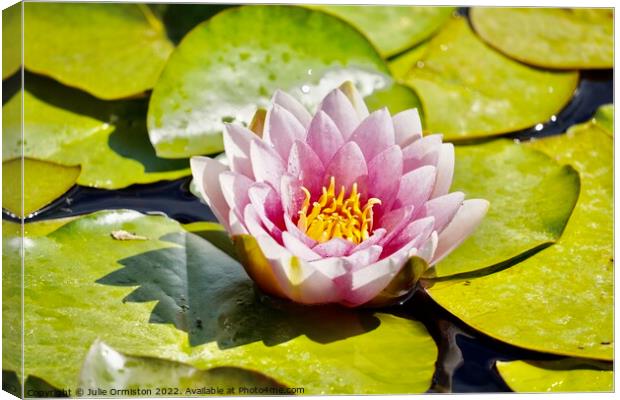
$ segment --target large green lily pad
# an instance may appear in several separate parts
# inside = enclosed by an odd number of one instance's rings
[[[613,354],[613,141],[605,132],[590,122],[570,129],[566,134],[534,141],[528,145],[550,155],[560,162],[572,165],[580,174],[581,190],[576,206],[562,235],[557,243],[520,263],[500,272],[478,278],[440,282],[427,289],[433,299],[465,323],[488,335],[516,346],[549,353],[605,360],[612,360]],[[549,196],[553,195],[554,188],[549,187]]]
[[[157,157],[148,139],[145,124],[146,104],[144,100],[117,102],[104,102],[78,91],[66,88],[53,82],[32,76],[27,79],[24,96],[24,131],[23,148],[25,156],[66,166],[81,166],[81,172],[77,180],[78,184],[108,189],[117,189],[136,183],[148,183],[166,179],[173,179],[190,174],[188,160],[165,160]],[[22,142],[20,123],[21,100],[18,93],[3,106],[4,125],[3,130],[3,162],[21,156]]]
[[[438,350],[421,322],[366,310],[351,310],[338,307],[301,307],[257,293],[241,265],[202,238],[186,231],[176,222],[161,216],[146,216],[133,211],[104,211],[71,220],[45,236],[26,237],[25,302],[25,374],[43,379],[54,387],[72,388],[77,384],[79,371],[88,349],[97,338],[128,356],[149,357],[185,363],[199,369],[235,367],[259,372],[289,387],[304,387],[306,394],[339,393],[399,393],[424,392],[430,385]],[[3,270],[3,281],[19,294],[19,270]],[[4,352],[3,369],[19,371],[19,365]],[[117,240],[111,234],[120,230],[133,235],[133,240]],[[4,263],[18,262],[16,254],[4,250]],[[18,297],[5,297],[3,305],[17,307]],[[32,228],[35,234],[49,231],[49,224],[40,230]],[[8,251],[15,243],[9,239],[6,243]],[[25,224],[27,230],[38,223]]]
[[[517,361],[507,362],[497,361],[496,366],[501,376],[511,389],[518,392],[611,392],[613,388],[613,370],[608,369],[600,369],[600,366],[580,360],[572,359],[563,359],[551,361]]]
[[[613,31],[614,9],[574,8],[508,8],[476,7],[471,10],[470,15],[474,28],[481,38],[495,48],[513,58],[525,63],[545,68],[575,69],[612,68],[614,64],[614,35]]]
[[[392,83],[387,66],[373,47],[361,33],[341,20],[322,12],[294,6],[254,6],[228,8],[193,29],[183,40],[171,56],[154,90],[150,102],[148,120],[149,134],[159,156],[172,158],[215,153],[223,149],[221,133],[225,122],[235,121],[248,124],[257,108],[267,106],[275,89],[287,90],[309,107],[315,106],[327,92],[347,80],[353,81],[365,97],[377,89],[386,88]]]
[[[19,70],[21,63],[21,16],[22,4],[21,2],[2,10],[2,79],[8,78]]]
[[[423,58],[416,63],[405,80],[412,86],[421,98],[425,111],[427,131],[443,133],[447,140],[460,140],[497,135],[530,127],[536,124],[545,122],[561,110],[571,98],[578,82],[578,72],[555,72],[532,68],[515,61],[492,49],[479,39],[471,29],[466,19],[462,17],[453,17],[430,42]]]
[[[80,168],[73,166],[64,166],[34,159],[25,158],[23,162],[24,182],[23,195],[23,215],[22,211],[22,193],[21,189],[22,159],[14,159],[3,163],[3,185],[7,190],[3,190],[2,197],[2,207],[17,216],[27,216],[47,205],[62,195],[74,185],[80,173]]]
[[[350,23],[366,35],[374,45],[383,57],[389,57],[407,50],[431,36],[446,22],[454,11],[454,7],[389,6],[355,5],[351,6],[335,5],[320,5],[312,7],[322,10],[339,17]]]
[[[614,104],[607,104],[600,107],[596,112],[594,116],[593,121],[595,123],[606,132],[609,136],[614,137],[614,126],[613,122],[614,118]]]
[[[427,272],[441,277],[481,270],[477,273],[487,273],[502,266],[516,257],[525,255],[555,242],[560,236],[570,216],[579,194],[579,175],[572,167],[559,164],[548,155],[504,139],[500,139],[485,144],[456,147],[455,175],[451,190],[465,192],[468,198],[484,198],[490,202],[490,208],[482,223],[470,237],[443,261]]]
[[[25,7],[25,66],[28,70],[49,76],[67,85],[84,90],[102,99],[117,99],[139,94],[153,87],[173,47],[167,36],[162,23],[145,4],[27,3]]]

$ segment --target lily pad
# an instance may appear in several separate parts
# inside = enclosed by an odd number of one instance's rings
[[[25,66],[28,70],[49,76],[67,85],[84,90],[102,99],[117,99],[140,94],[153,87],[174,47],[167,37],[162,23],[145,4],[29,3],[25,5]]]
[[[215,153],[223,149],[221,133],[225,122],[234,121],[249,124],[256,108],[266,108],[275,89],[286,90],[309,107],[315,106],[329,90],[348,80],[353,81],[364,97],[376,90],[388,88],[392,82],[387,66],[373,47],[363,35],[342,20],[319,11],[294,6],[254,5],[229,8],[202,23],[188,33],[171,56],[153,92],[149,106],[148,125],[150,138],[159,156],[172,158]]]
[[[527,128],[546,121],[559,112],[572,97],[578,82],[578,72],[556,72],[531,68],[507,57],[489,47],[477,37],[464,17],[453,17],[430,42],[423,58],[417,62],[405,80],[417,91],[423,104],[426,118],[426,131],[444,133],[446,140],[463,140],[497,135]]]
[[[606,9],[580,8],[508,8],[476,7],[471,10],[470,15],[473,26],[482,39],[500,51],[513,58],[522,62],[544,68],[575,69],[612,68],[614,64],[614,11],[611,7]]]
[[[143,99],[119,102],[104,102],[76,90],[66,88],[54,82],[33,76],[27,80],[23,97],[25,113],[23,146],[24,156],[65,166],[81,166],[81,172],[77,180],[77,184],[108,189],[117,189],[136,183],[148,183],[166,179],[173,179],[190,174],[188,160],[166,160],[157,158],[149,141],[145,125],[146,103]],[[20,121],[21,101],[18,93],[3,108],[4,124],[3,151],[3,161],[10,160],[21,156],[22,144]]]
[[[184,230],[178,223],[162,216],[148,216],[132,211],[105,211],[73,219],[47,235],[26,238],[25,301],[25,373],[42,379],[55,387],[74,388],[88,348],[98,338],[123,354],[138,357],[152,357],[182,363],[204,370],[220,367],[235,367],[259,372],[288,387],[305,387],[305,394],[343,393],[401,393],[424,392],[430,385],[438,352],[434,341],[420,322],[370,310],[352,310],[341,308],[303,307],[259,294],[239,264],[205,240]],[[3,270],[3,281],[19,294],[19,271]],[[115,240],[110,232],[123,230],[144,238],[133,240]],[[4,369],[20,372],[20,367],[3,352]],[[4,263],[18,262],[16,253],[3,251]],[[3,306],[17,306],[18,297],[4,299]],[[15,243],[8,239],[6,245],[8,251]]]
[[[415,47],[392,59],[388,62],[388,66],[393,76],[398,80],[403,80],[408,76],[410,71],[416,64],[419,61],[423,58],[428,48],[429,41],[421,43]]]
[[[454,11],[454,7],[389,6],[383,5],[376,6],[368,5],[346,6],[340,5],[321,5],[312,7],[330,13],[343,19],[357,28],[367,36],[383,57],[389,57],[407,50],[431,36],[446,22]]]
[[[22,211],[22,193],[21,189],[22,159],[14,159],[3,163],[3,168],[2,172],[4,185],[11,190],[3,190],[2,207],[17,216],[28,216],[57,199],[74,185],[80,173],[80,167],[64,166],[39,160],[24,158],[23,215]]]
[[[613,388],[613,370],[604,369],[580,360],[562,359],[553,361],[538,361],[534,362],[522,361],[505,362],[497,361],[496,366],[501,376],[511,389],[518,392],[611,392]]]
[[[2,11],[2,79],[6,79],[15,73],[20,69],[22,56],[21,47],[21,31],[22,3],[20,2],[3,10]]]
[[[379,90],[364,98],[365,103],[370,111],[377,110],[384,107],[387,107],[390,113],[394,115],[402,111],[414,108],[418,109],[422,120],[423,120],[422,107],[420,100],[416,93],[409,87],[395,83],[388,90]]]
[[[561,163],[570,163],[580,174],[581,189],[579,199],[564,231],[558,242],[520,263],[496,273],[472,279],[437,282],[427,290],[436,302],[470,326],[490,336],[516,346],[548,353],[611,361],[613,354],[613,140],[595,124],[589,122],[572,128],[565,134],[535,141],[527,145],[547,153]],[[557,189],[549,188],[550,195]]]
[[[488,213],[472,236],[429,272],[441,277],[470,272],[487,273],[499,268],[516,257],[523,256],[554,243],[561,235],[579,195],[579,175],[572,167],[559,164],[548,155],[505,139],[501,139],[479,145],[457,146],[455,150],[455,174],[451,190],[464,192],[469,198],[485,198],[491,203]]]

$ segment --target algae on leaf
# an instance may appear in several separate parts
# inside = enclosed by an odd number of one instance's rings
[[[571,98],[578,82],[578,72],[558,72],[532,68],[513,60],[494,50],[479,39],[471,29],[466,19],[462,17],[453,17],[430,41],[424,55],[410,71],[405,81],[415,89],[422,102],[426,120],[425,131],[443,133],[446,140],[452,141],[494,136],[530,127],[548,120],[565,106]]]

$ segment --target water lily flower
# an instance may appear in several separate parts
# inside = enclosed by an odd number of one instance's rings
[[[449,193],[455,161],[453,144],[442,143],[442,134],[423,136],[420,119],[416,109],[407,110],[391,116],[386,108],[369,113],[362,97],[352,84],[347,83],[332,91],[323,99],[314,115],[287,93],[277,90],[267,113],[258,114],[249,129],[237,124],[228,124],[223,135],[227,164],[208,157],[193,157],[190,163],[198,188],[219,221],[233,237],[242,264],[261,289],[271,294],[306,304],[338,303],[351,307],[380,302],[388,291],[401,291],[393,285],[400,282],[409,290],[414,279],[403,272],[413,258],[427,267],[439,262],[471,234],[486,214],[489,203],[481,199],[465,200],[462,192]]]

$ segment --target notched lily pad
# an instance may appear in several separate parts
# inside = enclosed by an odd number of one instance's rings
[[[25,66],[28,70],[49,76],[67,85],[84,90],[102,99],[119,99],[139,94],[153,87],[173,47],[167,37],[162,23],[145,4],[127,4],[45,3],[25,3]]]
[[[526,361],[496,362],[496,366],[501,376],[510,388],[516,392],[609,392],[613,391],[613,371],[610,365],[603,365],[576,359],[561,359],[552,361]]]
[[[25,273],[25,306],[29,311],[25,316],[25,373],[44,380],[54,387],[77,387],[80,368],[90,345],[98,338],[121,353],[183,363],[200,370],[229,367],[259,372],[288,387],[305,387],[305,394],[350,393],[409,393],[426,391],[431,383],[437,351],[434,341],[420,322],[387,314],[332,307],[322,309],[298,306],[257,293],[240,264],[203,239],[186,231],[176,222],[161,216],[148,216],[132,211],[101,211],[66,222],[51,233],[49,225],[37,230],[38,222],[26,224],[26,229],[42,235],[27,236],[26,256],[30,261]],[[2,305],[18,309],[19,297],[5,297],[11,292],[19,293],[19,271],[3,270],[3,281],[9,286]],[[146,237],[164,239],[117,241],[110,236],[110,232],[122,230]],[[17,244],[9,239],[5,243],[3,263],[19,262],[18,253],[7,251]],[[22,369],[3,351],[5,369],[18,371]]]
[[[212,154],[223,150],[221,132],[225,122],[249,123],[257,108],[266,107],[274,91],[280,89],[288,91],[309,107],[315,106],[328,91],[348,80],[353,81],[365,97],[376,90],[388,88],[392,82],[387,66],[373,47],[362,34],[341,20],[322,12],[294,6],[257,5],[228,8],[193,29],[172,54],[153,92],[149,107],[148,124],[150,138],[159,156],[173,158],[185,157],[198,154]]]
[[[26,89],[23,94],[24,108],[24,136],[22,140],[20,123],[21,97],[19,92],[3,106],[3,162],[20,157],[23,149],[24,156],[65,166],[81,166],[81,171],[77,180],[77,184],[108,189],[118,189],[137,183],[148,183],[166,179],[175,179],[190,173],[188,160],[168,160],[157,158],[149,141],[145,125],[146,103],[143,99],[118,102],[104,102],[82,92],[64,87],[48,79],[30,76],[26,80]]]
[[[560,164],[545,154],[507,140],[502,139],[478,145],[457,146],[455,150],[455,174],[451,190],[464,192],[468,198],[485,198],[491,203],[488,213],[473,235],[434,268],[428,271],[427,276],[443,277],[475,271],[479,274],[492,272],[514,259],[545,247],[559,239],[577,200],[580,186],[578,173],[570,166]]]
[[[422,59],[418,60],[405,79],[416,91],[420,97],[425,110],[426,124],[425,129],[430,132],[444,133],[446,140],[464,140],[497,135],[530,127],[545,122],[562,109],[572,97],[578,82],[578,72],[555,72],[532,68],[515,61],[492,49],[479,39],[471,29],[466,19],[462,17],[453,17],[430,42]]]
[[[3,163],[3,192],[2,207],[16,216],[28,216],[52,202],[74,186],[80,173],[80,166],[65,166],[35,159],[25,158],[23,162],[23,215],[22,211],[22,160],[17,158]]]
[[[576,206],[558,242],[520,263],[497,273],[465,281],[457,280],[436,283],[427,290],[434,300],[468,325],[488,335],[513,345],[538,351],[570,356],[606,360],[612,360],[613,354],[613,140],[595,124],[590,122],[570,128],[566,134],[534,141],[527,145],[544,152],[561,163],[568,163],[580,173],[581,189]],[[550,187],[548,194],[552,196],[555,189]]]
[[[311,7],[330,13],[343,19],[357,28],[367,36],[383,57],[389,57],[404,51],[432,36],[449,18],[454,11],[454,7],[393,6],[379,5],[375,6],[369,5],[355,5],[351,6],[337,5],[320,5]]]
[[[482,7],[475,7],[470,12],[471,21],[476,31],[482,39],[500,51],[515,59],[525,63],[545,68],[575,69],[612,68],[614,61],[613,9],[541,7],[536,8]]]

